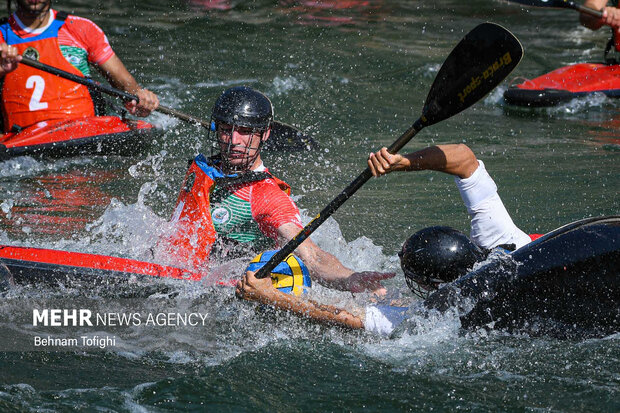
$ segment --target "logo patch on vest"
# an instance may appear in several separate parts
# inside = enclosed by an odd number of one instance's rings
[[[231,213],[229,209],[225,207],[219,207],[215,208],[212,212],[212,219],[215,225],[216,224],[223,224],[229,221],[231,217]]]
[[[23,53],[22,55],[25,57],[38,61],[40,56],[39,52],[33,47],[28,47]]]

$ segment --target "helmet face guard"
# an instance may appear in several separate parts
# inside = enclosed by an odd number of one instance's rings
[[[268,130],[254,128],[250,129],[237,126],[220,123],[215,123],[214,139],[215,144],[212,148],[221,155],[222,171],[228,174],[242,173],[251,169],[259,155],[264,142],[267,138]]]
[[[409,270],[403,267],[403,271],[405,276],[405,280],[407,285],[412,292],[417,296],[425,300],[431,293],[439,288],[440,284],[444,283],[445,281],[438,278],[432,278],[428,276],[423,276]]]
[[[209,133],[209,140],[215,143],[214,149],[221,154],[222,162],[222,168],[225,173],[241,173],[249,170],[258,158],[264,141],[269,137],[271,123],[273,118],[273,108],[269,99],[262,93],[247,87],[236,87],[225,90],[217,100],[214,106],[211,118],[211,129]],[[214,139],[210,133],[215,133]]]

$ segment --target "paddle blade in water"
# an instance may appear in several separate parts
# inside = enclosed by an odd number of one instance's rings
[[[475,103],[492,90],[517,66],[523,55],[523,49],[518,39],[503,27],[492,23],[483,23],[467,34],[453,50],[445,61],[436,77],[427,97],[422,113],[421,120],[425,127],[434,124],[458,113]]]

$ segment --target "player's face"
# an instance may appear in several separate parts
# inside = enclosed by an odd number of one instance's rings
[[[38,15],[43,12],[48,10],[51,4],[51,0],[17,0],[17,5],[19,10],[28,14],[33,15]]]
[[[235,169],[250,169],[255,166],[253,163],[257,158],[261,142],[267,134],[263,131],[245,127],[233,126],[226,124],[218,124],[217,129],[217,134],[221,152],[227,159],[227,163]]]

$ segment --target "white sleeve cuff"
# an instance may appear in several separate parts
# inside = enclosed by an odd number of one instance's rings
[[[408,307],[402,307],[386,305],[371,305],[366,307],[366,311],[364,323],[364,327],[368,331],[383,335],[388,335],[400,324],[407,318]]]

